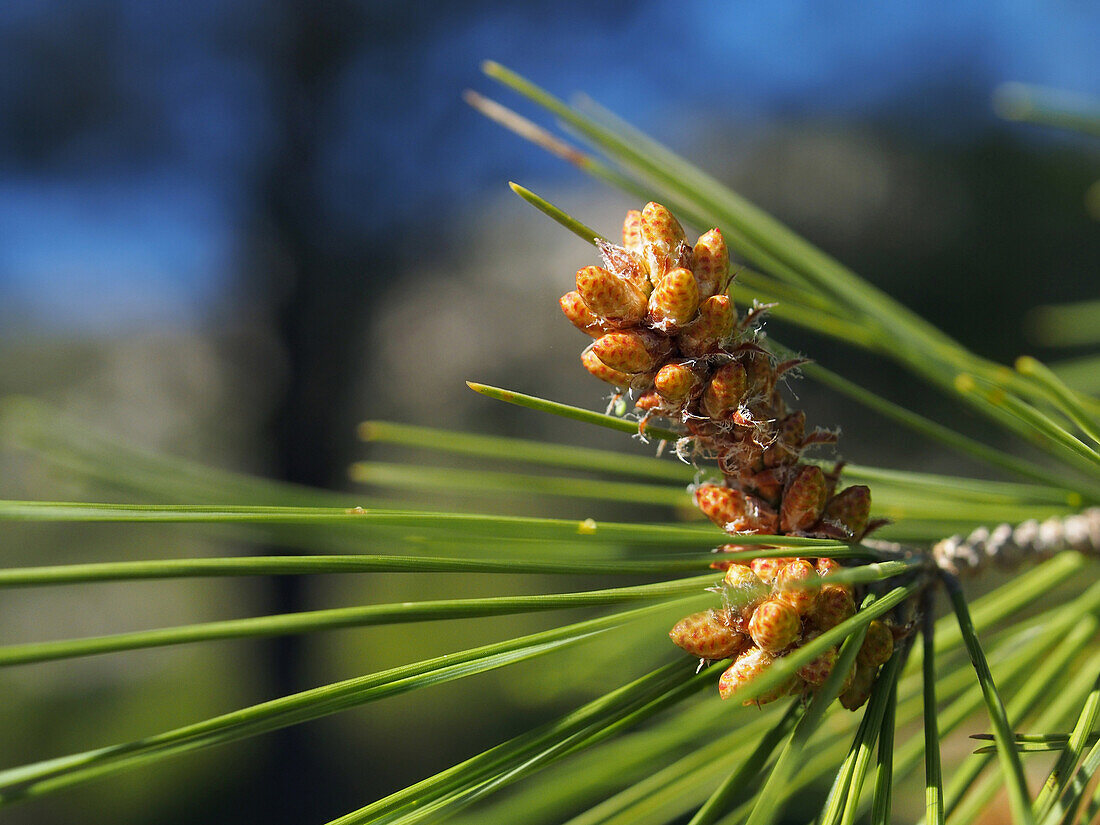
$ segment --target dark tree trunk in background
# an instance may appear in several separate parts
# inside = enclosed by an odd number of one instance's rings
[[[252,286],[266,290],[276,299],[272,311],[276,334],[285,352],[286,388],[270,417],[271,472],[289,481],[322,487],[340,485],[355,436],[356,411],[351,408],[351,390],[364,371],[360,358],[371,282],[378,276],[364,261],[379,259],[360,250],[339,249],[324,232],[315,171],[322,140],[323,109],[350,57],[365,44],[354,5],[337,2],[315,3],[291,0],[282,4],[281,47],[272,52],[270,81],[277,139],[269,168],[260,171],[256,221],[264,254],[277,271],[251,271]],[[269,761],[250,770],[250,786],[240,789],[249,803],[270,805],[266,821],[294,823],[321,821],[345,811],[331,794],[341,775],[331,755],[317,745],[308,726],[293,726],[273,734],[262,750]],[[311,687],[307,665],[308,637],[288,636],[269,641],[266,652],[272,698]],[[306,610],[304,577],[271,577],[267,612],[282,613]]]

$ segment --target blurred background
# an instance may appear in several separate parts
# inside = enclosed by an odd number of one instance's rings
[[[515,179],[608,234],[634,204],[489,123],[461,102],[462,90],[475,87],[534,117],[532,109],[479,75],[480,60],[497,59],[562,97],[581,90],[722,179],[981,354],[1007,363],[1022,352],[1058,359],[1079,354],[1029,333],[1035,305],[1096,298],[1100,237],[1088,190],[1100,173],[1099,144],[1084,137],[998,119],[991,103],[996,86],[1014,80],[1100,95],[1100,12],[1093,2],[1013,3],[706,2],[415,2],[7,0],[0,8],[0,394],[43,398],[81,424],[138,445],[226,468],[368,496],[348,480],[348,465],[367,454],[355,426],[368,417],[642,451],[624,439],[495,405],[465,389],[466,378],[600,409],[604,392],[575,361],[584,343],[555,307],[592,250],[514,198],[504,184]],[[525,676],[450,687],[443,705],[392,699],[389,704],[165,765],[15,809],[15,823],[65,822],[94,810],[115,822],[323,822],[524,728],[527,689],[537,684],[565,708],[578,697],[532,668]],[[152,651],[0,672],[0,768],[119,740],[412,658],[372,631],[343,631],[323,638]],[[0,641],[14,642],[405,597],[409,586],[398,576],[384,581],[248,582],[96,587],[58,595],[46,610],[41,594],[7,593],[0,609]],[[253,552],[197,530],[14,530],[3,527],[7,564]],[[915,469],[983,473],[916,439],[900,439],[881,420],[813,386],[797,388],[813,423],[844,426],[843,454],[854,461]],[[777,337],[894,400],[975,433],[982,429],[892,365],[776,324]],[[0,455],[0,494],[7,498],[106,499],[111,492],[8,450]],[[422,655],[545,624],[545,619],[520,617],[409,631],[405,644]],[[496,690],[498,716],[466,735],[463,700]],[[575,502],[524,501],[516,512],[585,517]],[[605,508],[604,516],[655,518],[641,510]]]

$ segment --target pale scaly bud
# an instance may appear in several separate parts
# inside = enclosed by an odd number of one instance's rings
[[[610,328],[594,314],[577,291],[570,291],[559,300],[563,312],[571,323],[583,332],[593,337],[598,338]]]
[[[698,281],[700,294],[704,298],[724,292],[729,280],[729,254],[720,229],[714,228],[700,236],[693,249],[693,270]]]
[[[692,655],[706,659],[721,659],[736,655],[744,648],[747,642],[745,635],[737,631],[723,615],[714,610],[704,610],[681,619],[670,631],[670,638],[676,645]]]
[[[615,369],[630,373],[646,372],[656,366],[669,353],[668,339],[648,332],[630,331],[608,333],[599,338],[591,348],[602,363]]]
[[[636,324],[644,317],[647,304],[646,296],[636,287],[626,280],[615,275],[600,267],[592,265],[583,268],[576,273],[577,291],[591,310],[603,320],[619,325],[629,325]]]
[[[694,495],[696,506],[718,526],[731,533],[774,533],[777,526],[777,515],[761,501],[734,489],[711,484],[705,484],[697,488]]]
[[[679,363],[671,363],[664,366],[657,372],[654,382],[656,390],[665,400],[672,402],[680,402],[686,400],[699,384],[699,378],[692,369],[685,364]]]
[[[747,380],[744,368],[739,362],[731,362],[718,368],[708,382],[704,391],[703,404],[707,415],[715,419],[721,419],[737,408],[745,393]]]
[[[810,563],[802,559],[796,559],[782,568],[779,572],[776,581],[776,585],[780,590],[778,597],[795,609],[800,615],[804,615],[809,611],[817,597],[817,589],[811,585],[819,578],[815,569]]]
[[[858,653],[857,660],[861,665],[876,667],[886,663],[893,654],[893,633],[886,624],[875,619],[868,626],[864,641]]]
[[[728,699],[741,688],[748,686],[743,704],[748,705],[752,704],[761,705],[777,700],[788,693],[794,680],[793,676],[780,684],[765,691],[754,694],[750,683],[765,672],[776,661],[771,655],[757,647],[752,647],[742,653],[729,669],[722,674],[719,681],[719,692],[722,699]]]
[[[824,515],[827,520],[843,528],[851,538],[859,539],[865,531],[869,520],[871,502],[870,491],[868,487],[863,485],[854,485],[845,489],[832,498],[825,507]]]
[[[700,302],[697,318],[683,330],[678,339],[679,348],[683,354],[690,357],[697,357],[718,350],[721,344],[725,343],[732,333],[737,320],[737,316],[732,299],[725,295],[714,295]]]
[[[780,528],[785,535],[807,530],[819,520],[824,509],[827,495],[827,482],[823,472],[819,467],[806,465],[802,467],[784,493],[780,513]]]
[[[762,602],[754,611],[749,623],[749,632],[757,646],[770,653],[777,653],[787,648],[797,640],[801,633],[801,622],[797,611],[784,601],[777,599]]]
[[[808,619],[817,630],[826,631],[838,625],[855,614],[855,605],[850,589],[841,585],[825,584],[820,589],[817,597],[807,616]]]
[[[849,710],[854,711],[866,703],[869,698],[877,673],[877,668],[861,664],[856,668],[856,672],[851,684],[840,694],[839,699],[842,706]]]
[[[668,330],[679,328],[687,324],[695,317],[700,299],[695,277],[689,269],[677,268],[672,270],[656,284],[648,299],[648,319],[657,328]]]
[[[622,229],[622,244],[625,249],[640,256],[644,256],[644,251],[642,231],[642,213],[638,210],[629,210],[625,218]]]
[[[590,348],[582,353],[581,360],[586,370],[595,377],[619,388],[629,388],[634,380],[634,376],[612,368],[603,363]]]
[[[678,246],[685,238],[684,231],[678,221],[666,207],[650,201],[643,209],[640,216],[640,225],[645,259],[648,266],[650,279],[656,288],[669,270],[669,258],[673,256]]]
[[[754,559],[750,562],[751,568],[756,575],[763,581],[773,584],[776,580],[780,571],[795,559],[787,557],[780,557],[778,558],[760,558]]]

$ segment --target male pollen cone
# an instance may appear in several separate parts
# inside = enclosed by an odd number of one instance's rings
[[[721,231],[714,227],[689,244],[680,223],[665,206],[652,202],[625,215],[621,247],[600,237],[595,242],[604,266],[586,266],[576,272],[576,289],[561,298],[561,309],[572,324],[594,340],[581,356],[586,371],[632,399],[641,435],[652,419],[667,418],[679,436],[676,453],[688,461],[714,459],[722,478],[696,486],[692,495],[699,510],[731,537],[711,566],[725,571],[721,607],[682,618],[670,631],[672,642],[701,659],[737,658],[718,683],[722,697],[730,696],[777,661],[855,614],[854,586],[828,579],[840,566],[833,558],[756,558],[744,565],[723,554],[790,546],[790,540],[778,539],[766,548],[748,543],[747,535],[791,536],[860,542],[870,523],[870,492],[864,485],[851,486],[835,494],[841,465],[829,473],[802,459],[808,448],[837,442],[837,433],[818,428],[807,431],[805,412],[790,408],[779,380],[806,360],[801,358],[777,359],[757,324],[768,307],[756,304],[740,319],[729,293],[731,255]],[[859,656],[846,675],[843,704],[855,707],[862,703],[879,667],[891,656],[896,628],[885,618],[869,625]],[[837,651],[834,646],[778,684],[745,702],[763,704],[792,692],[807,696],[818,690],[836,663]]]
[[[704,610],[681,619],[672,629],[669,634],[672,641],[685,651],[700,658],[709,659],[722,659],[737,654],[745,645],[746,637],[731,626],[720,613],[713,610]]]

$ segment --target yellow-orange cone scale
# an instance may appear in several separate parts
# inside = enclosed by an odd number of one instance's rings
[[[863,485],[854,485],[843,490],[832,498],[827,504],[824,511],[825,518],[843,527],[851,537],[859,539],[866,530],[870,514],[871,497],[869,488]]]
[[[599,338],[591,348],[601,362],[615,369],[628,373],[635,373],[648,371],[656,366],[662,354],[662,349],[667,352],[665,340],[651,334],[635,331],[609,332]]]
[[[807,615],[807,619],[817,630],[824,631],[838,625],[855,614],[855,606],[853,597],[850,589],[842,585],[824,584],[820,589],[817,597]]]
[[[685,234],[679,222],[665,206],[650,201],[642,210],[640,216],[640,229],[642,237],[644,256],[649,269],[649,275],[654,287],[658,286],[668,271],[669,261],[679,244],[685,240]]]
[[[735,361],[718,367],[706,386],[703,397],[704,409],[711,418],[722,419],[737,408],[746,391],[747,381],[744,367]]]
[[[776,580],[776,586],[779,591],[778,597],[790,605],[800,615],[805,615],[811,608],[817,597],[817,588],[812,586],[819,578],[813,565],[806,560],[796,559],[783,567],[778,573]]]
[[[784,534],[788,534],[806,531],[818,521],[824,509],[827,493],[827,483],[823,472],[819,467],[807,465],[802,467],[789,486],[784,492],[780,515],[780,529]]]
[[[745,688],[743,704],[748,705],[752,704],[761,705],[774,701],[787,694],[794,680],[793,676],[780,684],[764,691],[754,691],[750,683],[764,673],[775,661],[771,655],[757,647],[752,647],[742,653],[733,664],[721,676],[719,682],[719,691],[721,698],[727,699],[740,689]]]
[[[753,559],[750,564],[752,570],[761,580],[770,583],[774,583],[782,569],[795,559],[784,557],[776,558],[761,558]]]
[[[640,256],[644,256],[641,216],[641,210],[630,210],[625,217],[622,230],[622,244],[625,249]]]
[[[729,254],[720,229],[714,228],[700,236],[693,249],[693,271],[699,285],[700,295],[705,298],[723,292],[727,286],[729,267]]]
[[[738,632],[722,614],[714,610],[704,610],[686,617],[677,622],[669,633],[671,640],[682,649],[694,656],[706,659],[720,659],[735,655],[745,647],[747,640],[744,634]]]
[[[674,268],[654,287],[648,301],[648,318],[656,329],[673,330],[686,325],[695,317],[699,304],[699,294],[694,275],[689,270],[682,268]]]
[[[792,645],[801,634],[801,622],[797,611],[783,600],[771,599],[760,603],[753,612],[749,624],[749,632],[757,646],[770,653],[778,653]]]
[[[885,664],[890,658],[893,652],[893,633],[885,623],[874,619],[868,626],[864,641],[857,656],[858,664],[876,667]]]
[[[576,273],[577,291],[590,309],[603,320],[622,326],[636,324],[644,317],[647,305],[647,298],[640,290],[628,281],[615,275],[600,267],[592,265],[583,268]]]
[[[677,340],[681,351],[685,356],[696,357],[718,351],[731,335],[737,320],[737,316],[732,299],[724,295],[715,295],[700,301],[697,317],[682,331]]]
[[[630,387],[633,379],[632,375],[616,370],[602,362],[592,350],[586,350],[582,355],[581,360],[585,368],[591,375],[616,387],[624,389]]]
[[[820,687],[832,672],[837,660],[838,654],[838,649],[834,646],[827,649],[824,653],[802,666],[797,671],[798,675],[808,684],[813,687]],[[810,641],[818,634],[807,635],[806,641]]]
[[[699,382],[699,378],[691,368],[685,364],[679,363],[670,363],[662,367],[657,373],[655,379],[655,387],[657,392],[668,401],[673,402],[683,401],[689,397]]]
[[[579,292],[571,291],[560,298],[560,305],[563,312],[571,323],[584,333],[597,338],[606,332],[608,328],[592,311],[584,301]]]

